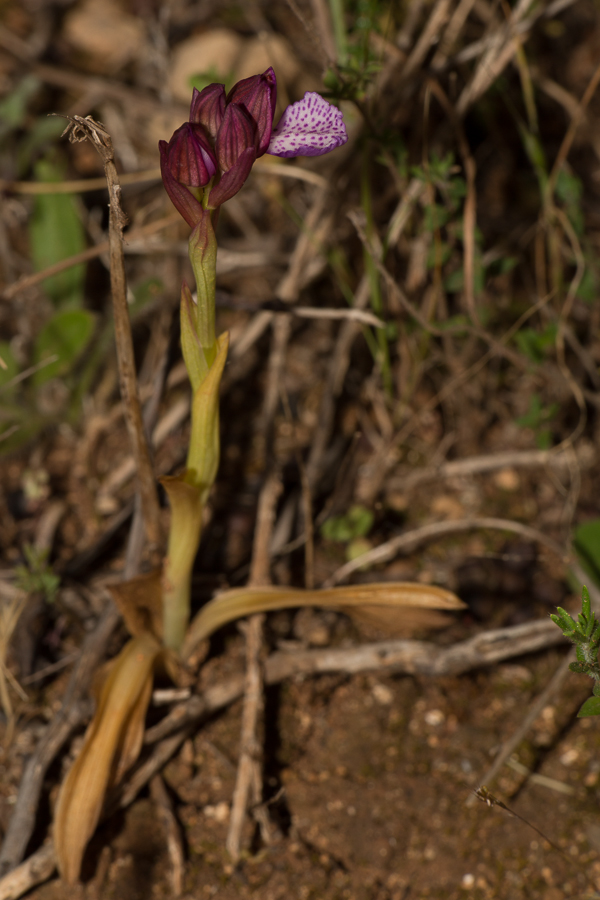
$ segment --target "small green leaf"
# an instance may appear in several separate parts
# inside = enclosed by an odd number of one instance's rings
[[[156,300],[165,292],[165,288],[161,279],[155,277],[151,277],[143,281],[132,290],[133,296],[133,301],[130,305],[129,310],[132,318],[142,311],[146,305]]]
[[[11,92],[0,101],[0,141],[12,131],[20,127],[24,124],[29,102],[40,88],[41,83],[38,77],[28,73]]]
[[[346,560],[351,561],[363,555],[372,549],[372,544],[366,537],[360,537],[354,539],[347,544],[346,551]],[[369,567],[361,567],[363,570]]]
[[[578,717],[588,717],[600,715],[600,697],[590,697],[583,704],[578,713]]]
[[[83,251],[86,245],[84,230],[76,210],[74,199],[71,194],[40,194],[36,196],[29,231],[32,257],[36,271],[41,271],[50,266]],[[83,300],[83,286],[86,268],[82,265],[74,266],[43,281],[44,290],[58,307],[81,307]],[[60,168],[48,160],[41,160],[35,167],[36,180],[60,182],[62,175]]]
[[[60,137],[65,127],[65,121],[63,117],[43,115],[37,118],[27,129],[23,136],[19,141],[17,151],[17,170],[20,177],[25,177],[34,160],[52,148]]]
[[[321,526],[321,534],[327,539],[347,543],[356,539],[365,537],[373,526],[374,514],[364,506],[356,504],[350,508],[345,515],[331,517]]]
[[[55,314],[38,335],[34,348],[34,363],[38,364],[52,357],[56,357],[55,360],[37,371],[33,377],[33,382],[36,387],[55,377],[66,374],[86,348],[93,334],[95,318],[91,312],[83,310],[67,310]]]
[[[551,615],[554,621],[560,617],[561,623],[561,627],[566,627],[570,630],[574,630],[576,626],[575,622],[569,613],[563,608],[557,607],[558,616]]]

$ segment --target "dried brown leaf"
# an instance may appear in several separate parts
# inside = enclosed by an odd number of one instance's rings
[[[114,664],[103,687],[97,711],[86,733],[83,746],[61,787],[56,805],[54,823],[54,841],[59,871],[64,879],[71,884],[78,880],[85,848],[97,825],[107,789],[118,781],[135,760],[139,752],[143,735],[145,715],[152,689],[154,664],[161,651],[160,645],[152,635],[146,633],[133,638],[123,649]]]
[[[126,627],[133,638],[148,632],[162,642],[163,628],[163,612],[161,574],[161,569],[152,572],[137,576],[125,582],[121,582],[108,587],[112,597],[123,617]]]
[[[182,652],[184,659],[193,654],[199,643],[223,625],[237,618],[261,612],[293,607],[316,606],[332,608],[367,615],[366,610],[371,610],[371,615],[377,616],[381,625],[386,608],[391,611],[405,608],[455,610],[464,608],[464,604],[454,593],[438,587],[405,582],[345,586],[321,590],[282,589],[278,587],[244,588],[227,591],[219,595],[204,607],[191,623]]]

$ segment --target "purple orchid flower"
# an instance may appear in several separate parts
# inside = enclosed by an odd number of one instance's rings
[[[282,157],[322,155],[346,143],[347,135],[341,112],[316,93],[308,91],[302,100],[287,107],[274,131],[273,123],[276,101],[276,76],[271,66],[264,73],[239,81],[226,96],[223,84],[212,84],[200,91],[194,89],[189,122],[177,130],[169,142],[160,141],[161,169],[164,185],[173,203],[189,225],[194,228],[208,209],[215,209],[240,190],[256,159],[267,153]]]

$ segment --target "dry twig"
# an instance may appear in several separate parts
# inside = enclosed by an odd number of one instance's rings
[[[249,797],[252,793],[253,811],[260,825],[263,838],[267,844],[271,839],[271,829],[266,809],[262,804],[262,768],[260,747],[256,732],[264,707],[262,661],[263,629],[264,615],[260,614],[251,617],[246,626],[246,676],[239,762],[232,804],[226,847],[234,863],[239,862],[242,831]],[[276,503],[282,489],[281,479],[278,472],[273,472],[266,480],[259,499],[252,563],[249,586],[269,585],[270,581],[269,573],[270,563],[269,547],[275,518]]]
[[[462,532],[481,529],[491,529],[512,532],[547,547],[563,561],[567,561],[565,550],[558,544],[539,530],[515,521],[490,517],[474,517],[460,520],[432,523],[402,534],[376,547],[337,569],[323,584],[323,588],[329,588],[346,580],[353,572],[366,566],[388,561],[401,552],[412,552],[422,543]]]
[[[161,825],[165,834],[167,851],[170,863],[170,880],[173,897],[179,897],[183,889],[183,880],[185,860],[181,833],[168,792],[160,775],[155,775],[150,784],[150,792],[156,808]]]
[[[144,523],[148,540],[156,548],[161,544],[160,511],[157,489],[143,423],[137,383],[131,329],[127,304],[127,292],[123,248],[123,229],[126,219],[120,204],[121,190],[116,168],[111,139],[107,132],[90,117],[75,116],[70,118],[70,123],[65,132],[69,134],[69,139],[75,142],[89,139],[98,151],[103,163],[109,191],[109,243],[112,298],[120,387],[127,415],[127,422],[136,462]]]

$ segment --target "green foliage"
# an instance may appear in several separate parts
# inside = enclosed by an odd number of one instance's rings
[[[557,326],[555,323],[549,323],[542,332],[537,331],[531,328],[522,328],[515,336],[515,341],[521,352],[530,359],[532,363],[539,364],[543,362],[548,352],[554,347],[556,338]]]
[[[37,155],[49,149],[61,135],[65,127],[65,120],[58,116],[41,116],[33,121],[19,141],[16,152],[18,177],[24,177],[27,171],[31,166]]]
[[[336,65],[327,71],[323,80],[329,96],[338,100],[360,101],[364,98],[368,88],[381,66],[381,60],[373,49],[370,37],[371,33],[380,31],[382,20],[381,13],[377,0],[359,0],[344,7],[343,0],[329,0],[337,54]]]
[[[519,129],[524,149],[531,163],[537,177],[541,195],[544,196],[548,181],[548,174],[546,157],[544,149],[538,135],[532,133],[523,123],[519,123]]]
[[[600,588],[600,519],[594,519],[579,525],[575,531],[573,539],[573,544],[583,568],[596,585]]]
[[[556,181],[555,194],[556,198],[560,201],[578,237],[582,238],[584,231],[584,217],[581,203],[583,187],[580,178],[568,171],[564,165],[560,170]]]
[[[60,578],[54,574],[51,567],[48,563],[48,550],[38,550],[34,545],[26,544],[23,549],[26,563],[15,568],[17,586],[22,590],[28,593],[42,593],[49,604],[54,602],[60,583]]]
[[[33,375],[33,384],[38,387],[52,378],[66,374],[80,357],[90,342],[94,330],[95,318],[91,312],[84,310],[65,310],[55,314],[39,333],[34,346],[34,363],[38,364],[53,357],[54,361],[40,369]]]
[[[590,305],[596,302],[598,295],[598,287],[599,283],[598,270],[594,260],[590,261],[586,259],[586,268],[576,293],[577,298]]]
[[[347,543],[355,539],[365,537],[371,529],[374,521],[374,516],[372,512],[362,505],[353,505],[345,515],[333,516],[326,520],[321,527],[321,534],[327,539]]]
[[[5,341],[0,341],[0,357],[3,361],[6,368],[0,368],[0,391],[8,385],[15,377],[18,373],[19,367],[9,343]]]
[[[593,696],[586,701],[579,711],[578,717],[586,717],[600,714],[600,666],[598,662],[598,652],[600,648],[600,624],[591,608],[591,603],[588,590],[584,585],[582,589],[582,610],[576,622],[567,611],[560,607],[557,608],[557,614],[553,614],[549,617],[561,630],[564,636],[573,642],[576,647],[577,662],[569,665],[570,670],[579,674],[586,674],[594,680]]]
[[[558,404],[554,403],[548,407],[544,407],[538,394],[533,394],[530,399],[530,407],[528,412],[524,415],[516,419],[516,424],[523,428],[531,428],[535,433],[535,441],[539,449],[548,449],[552,444],[552,434],[551,430],[547,425],[555,416],[559,408]]]
[[[40,88],[41,82],[36,76],[29,74],[22,79],[12,92],[0,101],[0,141],[4,140],[8,135],[25,124],[29,102],[36,94]]]
[[[357,504],[351,507],[345,515],[334,516],[325,521],[321,527],[321,533],[326,539],[345,544],[345,556],[348,561],[355,559],[370,550],[372,546],[366,536],[373,526],[374,518],[372,511],[361,505]]]
[[[444,281],[444,287],[447,292],[461,292],[464,288],[464,269],[460,268],[448,275]],[[476,252],[474,262],[474,289],[477,294],[483,290],[485,282],[485,270],[483,266],[479,252]]]
[[[32,258],[36,271],[41,271],[50,266],[83,251],[86,245],[84,229],[77,212],[73,195],[56,193],[36,195],[29,231]],[[85,270],[83,265],[75,266],[44,280],[43,285],[45,291],[57,307],[79,308],[82,304]],[[48,160],[40,160],[34,168],[36,180],[48,182],[59,182],[63,176],[61,167]]]
[[[209,85],[215,83],[224,83],[226,93],[229,92],[235,81],[235,76],[233,71],[228,72],[224,79],[214,64],[209,69],[200,71],[189,78],[189,83],[190,89],[196,88],[199,92]]]
[[[592,696],[585,701],[578,713],[578,717],[588,717],[600,715],[600,697]]]

